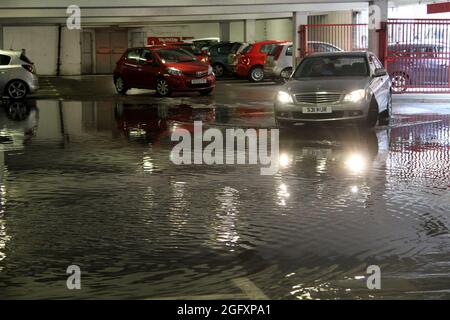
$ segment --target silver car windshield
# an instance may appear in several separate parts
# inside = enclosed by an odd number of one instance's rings
[[[335,56],[325,57],[321,56],[319,57],[308,57],[304,59],[294,74],[293,78],[325,77],[338,77],[361,76],[366,76],[369,74],[369,70],[366,58],[361,56]]]

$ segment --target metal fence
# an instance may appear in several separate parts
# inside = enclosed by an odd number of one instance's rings
[[[385,27],[386,41],[385,52],[385,66],[391,76],[393,83],[394,92],[400,93],[404,92],[435,93],[443,93],[450,92],[450,79],[449,75],[450,55],[450,19],[389,19]]]

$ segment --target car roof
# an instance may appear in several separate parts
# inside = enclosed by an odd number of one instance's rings
[[[0,50],[0,54],[12,56],[14,56],[12,55],[16,56],[21,54],[21,51],[5,50]]]
[[[257,45],[272,44],[283,44],[288,42],[289,41],[275,40],[263,40],[265,41],[260,41],[253,43],[253,45]]]

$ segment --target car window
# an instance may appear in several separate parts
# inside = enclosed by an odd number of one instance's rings
[[[277,56],[282,52],[280,51],[284,48],[283,47],[282,45],[276,45],[278,46],[274,46],[272,50],[267,54],[270,56]]]
[[[23,52],[20,57],[20,60],[24,61],[24,62],[29,64],[33,64],[33,63]]]
[[[325,57],[308,57],[303,60],[297,69],[294,74],[294,78],[319,77],[329,77],[334,76],[338,77],[353,76],[367,76],[368,74],[367,60],[362,56],[333,56]]]
[[[217,48],[217,52],[220,54],[229,54],[231,50],[231,46],[229,45],[222,45],[224,46],[220,46]]]
[[[10,63],[11,59],[12,58],[6,55],[0,55],[0,65],[8,65]]]
[[[253,47],[253,45],[248,45],[240,52],[243,54],[249,53],[252,49]]]
[[[154,56],[150,50],[143,49],[141,54],[140,57],[140,64],[144,64],[146,61],[150,60],[154,60]]]
[[[241,43],[234,43],[231,49],[230,48],[230,53],[236,53],[242,45]]]
[[[292,56],[293,54],[293,46],[288,46],[288,47],[285,54],[287,56]]]
[[[136,50],[131,50],[127,53],[127,57],[126,58],[127,62],[132,63],[139,63],[140,57],[140,50],[138,49],[134,49]]]
[[[260,53],[264,53],[267,54],[271,52],[274,48],[275,46],[276,48],[277,44],[264,44],[266,45],[262,45],[260,49]]]
[[[201,50],[194,44],[184,44],[186,45],[182,45],[181,47],[186,50],[194,54],[195,55],[199,55],[201,54]]]
[[[195,56],[191,53],[181,48],[174,48],[172,49],[160,49],[156,51],[163,63],[170,63],[189,62],[196,61],[196,60]]]

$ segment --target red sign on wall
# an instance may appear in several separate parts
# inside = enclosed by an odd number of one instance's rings
[[[160,45],[166,43],[168,43],[181,42],[182,38],[180,37],[148,37],[147,40],[147,45]]]
[[[427,7],[427,14],[441,13],[450,12],[450,2],[446,2],[442,3],[438,3],[428,4]]]

